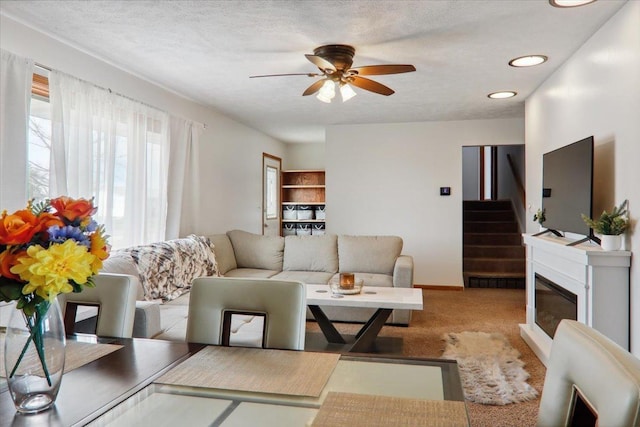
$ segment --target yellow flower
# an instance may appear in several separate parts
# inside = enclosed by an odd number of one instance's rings
[[[72,280],[79,285],[85,284],[88,278],[93,274],[91,267],[96,257],[88,251],[86,247],[78,244],[72,240],[67,240],[61,244],[52,244],[47,250],[38,245],[30,246],[27,250],[27,256],[18,258],[18,263],[9,270],[13,273],[19,275],[22,280],[29,282],[22,288],[22,293],[26,295],[34,292],[41,297],[51,301],[60,293],[67,293],[72,292],[73,288],[68,281]]]
[[[109,257],[108,246],[105,238],[102,233],[102,228],[100,228],[90,236],[91,246],[90,252],[95,256],[95,259],[91,266],[93,274],[98,274],[103,266],[102,261]]]

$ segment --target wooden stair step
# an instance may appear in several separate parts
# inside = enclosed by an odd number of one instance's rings
[[[479,233],[465,232],[463,238],[465,244],[476,245],[522,245],[522,236],[518,233]]]
[[[512,210],[512,205],[510,200],[468,200],[463,202],[463,210]]]
[[[521,245],[464,245],[463,250],[463,257],[480,258],[525,258],[525,247]]]
[[[509,222],[515,221],[515,216],[512,210],[465,210],[463,214],[463,221],[511,221]]]
[[[463,221],[463,228],[464,232],[485,233],[494,233],[498,232],[507,233],[518,233],[519,229],[517,223],[513,221]]]
[[[503,273],[513,273],[515,272],[524,274],[526,269],[525,260],[522,258],[470,258],[468,257],[463,259],[463,272],[471,271]]]
[[[485,278],[525,278],[527,273],[511,272],[495,272],[473,271],[468,271],[463,273],[466,278],[472,277]]]

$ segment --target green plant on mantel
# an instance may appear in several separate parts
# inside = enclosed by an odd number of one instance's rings
[[[605,209],[598,220],[594,220],[583,214],[581,215],[584,222],[592,228],[596,232],[602,235],[618,235],[623,234],[628,227],[629,223],[629,220],[627,216],[627,208],[628,200],[625,200],[620,206],[616,207],[614,206],[613,211],[609,214]]]
[[[538,209],[536,213],[535,213],[533,217],[533,221],[535,221],[539,223],[542,226],[545,221],[546,221],[545,210],[543,209]]]

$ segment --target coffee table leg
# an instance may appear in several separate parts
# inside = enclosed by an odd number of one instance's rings
[[[308,305],[309,308],[317,322],[328,342],[342,344],[346,344],[346,342],[342,336],[331,322],[326,315],[319,306],[315,305]]]
[[[353,345],[349,350],[351,352],[360,352],[360,353],[369,351],[379,332],[392,312],[392,309],[379,308],[364,326],[359,331],[356,336],[356,340]]]

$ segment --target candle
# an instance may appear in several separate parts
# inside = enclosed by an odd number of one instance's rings
[[[352,289],[354,288],[355,280],[355,275],[352,273],[340,273],[340,288],[345,289]]]

